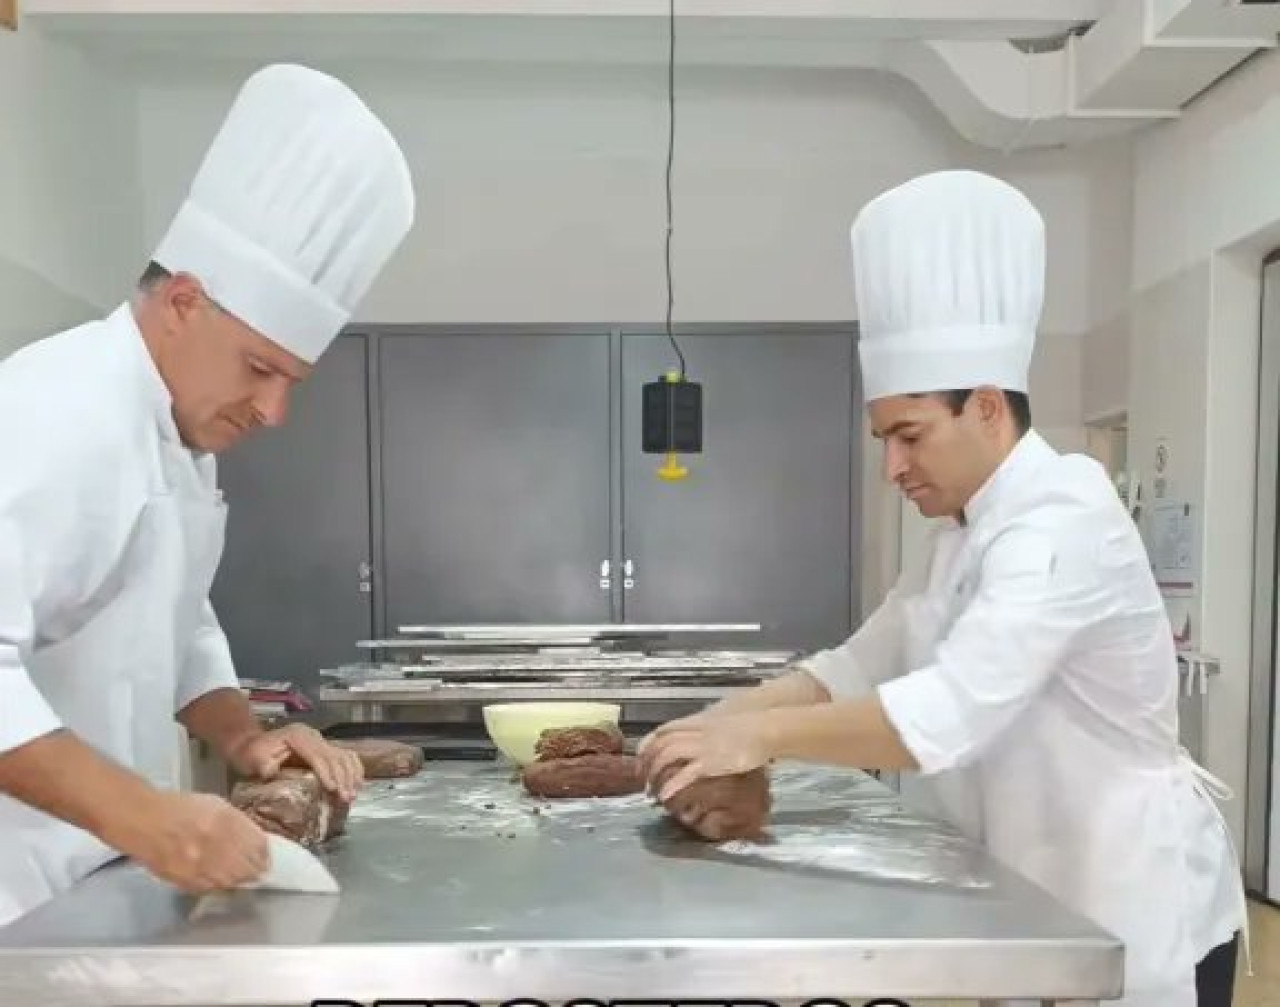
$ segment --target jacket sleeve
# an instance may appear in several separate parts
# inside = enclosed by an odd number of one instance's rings
[[[997,538],[986,550],[975,597],[937,647],[934,662],[879,687],[880,700],[905,745],[926,775],[965,765],[980,756],[1048,684],[1076,639],[1099,616],[1105,588],[1081,549],[1066,555],[1045,532],[1015,527]]]
[[[807,671],[825,687],[833,700],[858,698],[869,694],[882,683],[907,673],[907,599],[925,588],[935,559],[942,525],[935,523],[928,535],[925,546],[917,560],[903,567],[894,585],[882,603],[854,634],[840,646],[813,654],[796,663],[799,668]]]
[[[65,472],[47,471],[59,465],[75,474],[99,474],[93,463],[54,438],[40,442],[49,456],[37,465],[18,454],[0,489],[0,755],[65,726],[42,692],[38,674],[32,675],[32,656],[41,641],[58,641],[109,603],[120,577],[118,564],[133,528],[139,506],[128,494],[107,495],[89,479],[66,478]],[[0,441],[0,455],[7,445]]]
[[[0,752],[9,751],[64,726],[37,656],[42,647],[66,640],[107,609],[123,587],[127,571],[121,566],[137,533],[147,491],[131,465],[135,416],[127,377],[112,369],[122,364],[109,325],[67,336],[72,341],[42,340],[5,358],[0,369],[0,458],[5,472],[0,479]],[[82,673],[91,677],[99,672],[89,664]]]
[[[175,693],[175,712],[180,711],[192,702],[213,691],[226,688],[239,689],[239,683],[227,640],[210,602],[206,599],[199,624],[188,647],[177,677]]]
[[[904,672],[904,631],[903,604],[900,586],[895,586],[885,600],[852,636],[840,646],[815,653],[796,663],[798,667],[808,672],[823,685],[834,700],[854,698],[868,694],[879,684]]]
[[[35,684],[26,667],[27,656],[31,651],[34,635],[34,598],[40,578],[23,549],[23,538],[14,522],[0,513],[0,755],[8,752],[62,727],[62,723]]]

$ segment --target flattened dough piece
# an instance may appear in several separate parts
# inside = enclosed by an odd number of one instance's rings
[[[355,752],[361,760],[366,779],[379,779],[409,777],[414,775],[422,769],[425,762],[424,753],[420,747],[386,739],[343,739],[330,742],[335,746]]]
[[[614,724],[596,726],[545,729],[535,744],[535,752],[539,761],[572,758],[594,754],[623,754],[625,742],[623,734]]]
[[[644,785],[637,756],[624,754],[590,754],[573,758],[542,761],[531,763],[524,769],[522,776],[525,788],[533,796],[552,798],[578,798],[622,796],[640,792]]]
[[[230,795],[230,802],[242,811],[264,830],[293,840],[310,849],[344,831],[349,811],[348,805],[336,796],[328,793],[314,774],[308,770],[285,767],[276,778],[269,781],[249,780],[237,782]]]
[[[772,803],[768,774],[763,767],[746,773],[700,779],[679,792],[663,804],[667,812],[686,829],[700,838],[717,842],[729,840],[755,838],[761,835],[768,824]],[[672,767],[659,783],[657,789],[678,767]]]

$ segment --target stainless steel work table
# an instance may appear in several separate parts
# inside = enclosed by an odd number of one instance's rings
[[[125,861],[111,865],[0,933],[0,1003],[228,1007],[232,1005],[308,1004],[317,999],[541,999],[550,1003],[577,998],[838,998],[855,1005],[877,997],[916,999],[1020,997],[1091,1003],[1120,995],[1123,971],[1122,945],[1030,885],[996,867],[966,841],[905,810],[891,791],[861,773],[778,768],[772,841],[714,846],[688,839],[643,796],[597,801],[534,801],[523,794],[508,765],[431,761],[414,780],[372,783],[355,807],[346,834],[322,853],[344,888],[337,897],[240,892],[197,899],[181,896]]]

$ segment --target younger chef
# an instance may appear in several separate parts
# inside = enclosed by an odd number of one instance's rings
[[[1029,425],[1028,373],[1042,305],[1045,253],[1043,220],[1024,195],[998,179],[967,171],[944,171],[915,179],[878,197],[861,211],[851,231],[860,326],[860,361],[870,426],[883,445],[885,475],[938,527],[925,563],[904,573],[883,604],[845,644],[802,660],[794,671],[689,718],[662,726],[642,744],[642,757],[652,787],[668,767],[681,766],[660,793],[664,800],[701,777],[748,771],[780,758],[920,774],[930,785],[942,815],[992,853],[1126,944],[1126,1007],[1230,1007],[1237,932],[1245,924],[1243,892],[1227,829],[1201,781],[1207,776],[1178,745],[1178,679],[1173,635],[1141,538],[1102,467],[1087,457],[1059,454]]]

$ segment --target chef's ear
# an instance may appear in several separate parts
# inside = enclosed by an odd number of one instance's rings
[[[191,323],[197,315],[212,306],[212,302],[199,279],[189,273],[177,272],[164,285],[161,292],[166,312],[173,328],[181,330]]]
[[[972,398],[979,419],[985,426],[995,426],[1007,410],[1007,406],[1003,394],[1000,390],[989,387],[982,387],[974,391]]]

